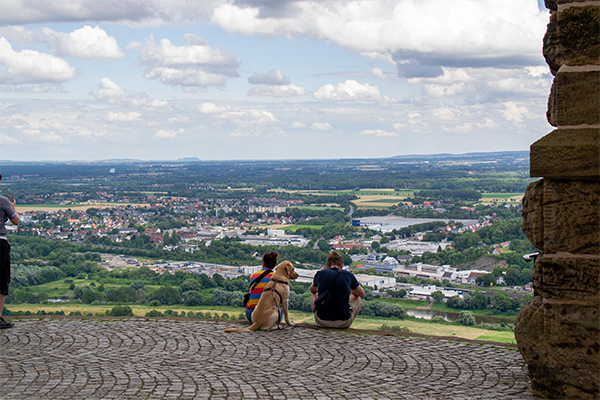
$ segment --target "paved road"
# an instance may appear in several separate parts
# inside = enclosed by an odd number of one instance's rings
[[[221,333],[222,329],[240,325],[235,322],[130,318],[112,319],[45,318],[19,320],[14,328],[0,331],[0,399],[169,399],[174,398],[207,399],[467,399],[531,399],[524,361],[516,349],[498,345],[405,336],[387,336],[297,327],[280,331],[260,332]]]

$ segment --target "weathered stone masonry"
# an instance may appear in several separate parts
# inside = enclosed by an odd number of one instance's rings
[[[529,186],[523,200],[523,231],[535,246],[543,252],[536,259],[533,280],[535,298],[519,313],[515,330],[518,346],[528,365],[533,394],[548,398],[600,398],[600,352],[600,129],[600,1],[546,0],[546,7],[552,11],[544,41],[544,55],[552,73],[555,77],[549,98],[547,116],[549,123],[558,128],[531,145],[530,162],[531,177],[544,177]]]

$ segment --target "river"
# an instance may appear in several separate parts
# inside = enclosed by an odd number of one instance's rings
[[[439,311],[427,309],[405,309],[405,313],[408,315],[429,320],[430,319],[435,316],[442,316],[447,322],[452,322],[458,319],[459,312],[449,312]],[[485,316],[474,314],[477,324],[486,323],[503,323],[508,324],[510,323],[515,324],[516,317],[512,318],[508,317],[498,317],[485,315]]]

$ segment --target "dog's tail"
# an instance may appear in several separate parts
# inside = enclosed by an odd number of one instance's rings
[[[226,329],[222,331],[225,333],[242,331],[253,331],[259,329],[259,324],[252,324],[251,326],[244,328],[236,328]]]

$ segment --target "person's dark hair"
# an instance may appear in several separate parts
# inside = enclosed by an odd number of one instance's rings
[[[277,260],[278,254],[277,252],[268,252],[263,255],[262,260],[265,267],[269,269],[273,269],[277,264]]]
[[[2,178],[2,174],[0,174],[0,182]]]
[[[344,262],[343,258],[339,253],[335,251],[331,251],[327,259],[326,264],[329,267],[338,267],[342,268],[344,264]]]

